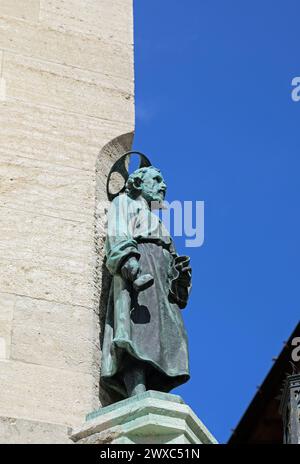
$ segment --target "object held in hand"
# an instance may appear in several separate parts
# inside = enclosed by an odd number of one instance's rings
[[[171,271],[171,283],[169,297],[172,303],[176,303],[182,310],[186,306],[189,294],[189,290],[191,286],[191,275],[190,258],[187,256],[176,256],[174,260],[173,265]]]
[[[177,256],[175,259],[174,266],[174,270],[173,283],[178,283],[189,286],[191,282],[191,275],[190,258],[187,256]]]
[[[142,291],[148,288],[153,285],[154,281],[154,279],[152,275],[150,274],[144,274],[134,280],[133,285],[134,289],[139,292],[140,291]]]

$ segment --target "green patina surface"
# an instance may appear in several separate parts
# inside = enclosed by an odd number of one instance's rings
[[[88,421],[105,414],[137,402],[145,399],[150,398],[156,399],[173,402],[174,403],[185,404],[181,397],[177,395],[170,394],[154,391],[147,391],[143,393],[118,402],[108,406],[93,411],[86,416],[86,421]]]
[[[188,257],[178,255],[169,232],[160,219],[153,211],[163,206],[166,189],[166,185],[160,171],[152,166],[134,171],[127,180],[125,192],[115,198],[109,208],[107,219],[107,233],[105,245],[106,267],[113,277],[107,302],[101,362],[101,385],[105,390],[117,392],[119,396],[125,399],[149,390],[167,393],[190,379],[187,333],[184,324],[181,311],[187,304],[191,283],[191,270]]]
[[[109,406],[96,410],[86,416],[86,421],[82,428],[74,431],[71,438],[75,443],[90,444],[110,443],[114,444],[169,444],[217,444],[215,438],[180,396],[157,391],[150,390]]]

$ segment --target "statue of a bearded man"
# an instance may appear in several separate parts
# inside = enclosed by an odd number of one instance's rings
[[[125,192],[119,195],[112,201],[108,215],[108,225],[106,241],[106,267],[113,276],[107,309],[103,341],[101,381],[105,388],[118,392],[121,397],[126,398],[150,390],[167,392],[190,379],[187,337],[180,310],[186,306],[191,285],[191,270],[188,256],[177,256],[172,239],[159,217],[152,212],[154,208],[161,208],[165,197],[166,185],[160,171],[152,166],[139,168],[128,177]]]

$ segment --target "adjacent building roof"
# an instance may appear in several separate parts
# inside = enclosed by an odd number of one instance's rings
[[[258,444],[262,443],[275,444],[283,443],[283,428],[279,408],[282,390],[286,376],[292,374],[296,371],[300,372],[300,361],[296,362],[292,360],[292,352],[296,347],[291,343],[295,338],[300,337],[300,322],[299,322],[275,362],[240,421],[229,440],[227,444]]]

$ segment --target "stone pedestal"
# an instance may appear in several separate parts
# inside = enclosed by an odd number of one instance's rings
[[[148,391],[141,394],[95,411],[87,415],[85,424],[81,427],[72,431],[71,438],[75,443],[84,444],[205,444],[217,444],[215,439],[191,409],[179,396],[153,391]]]

